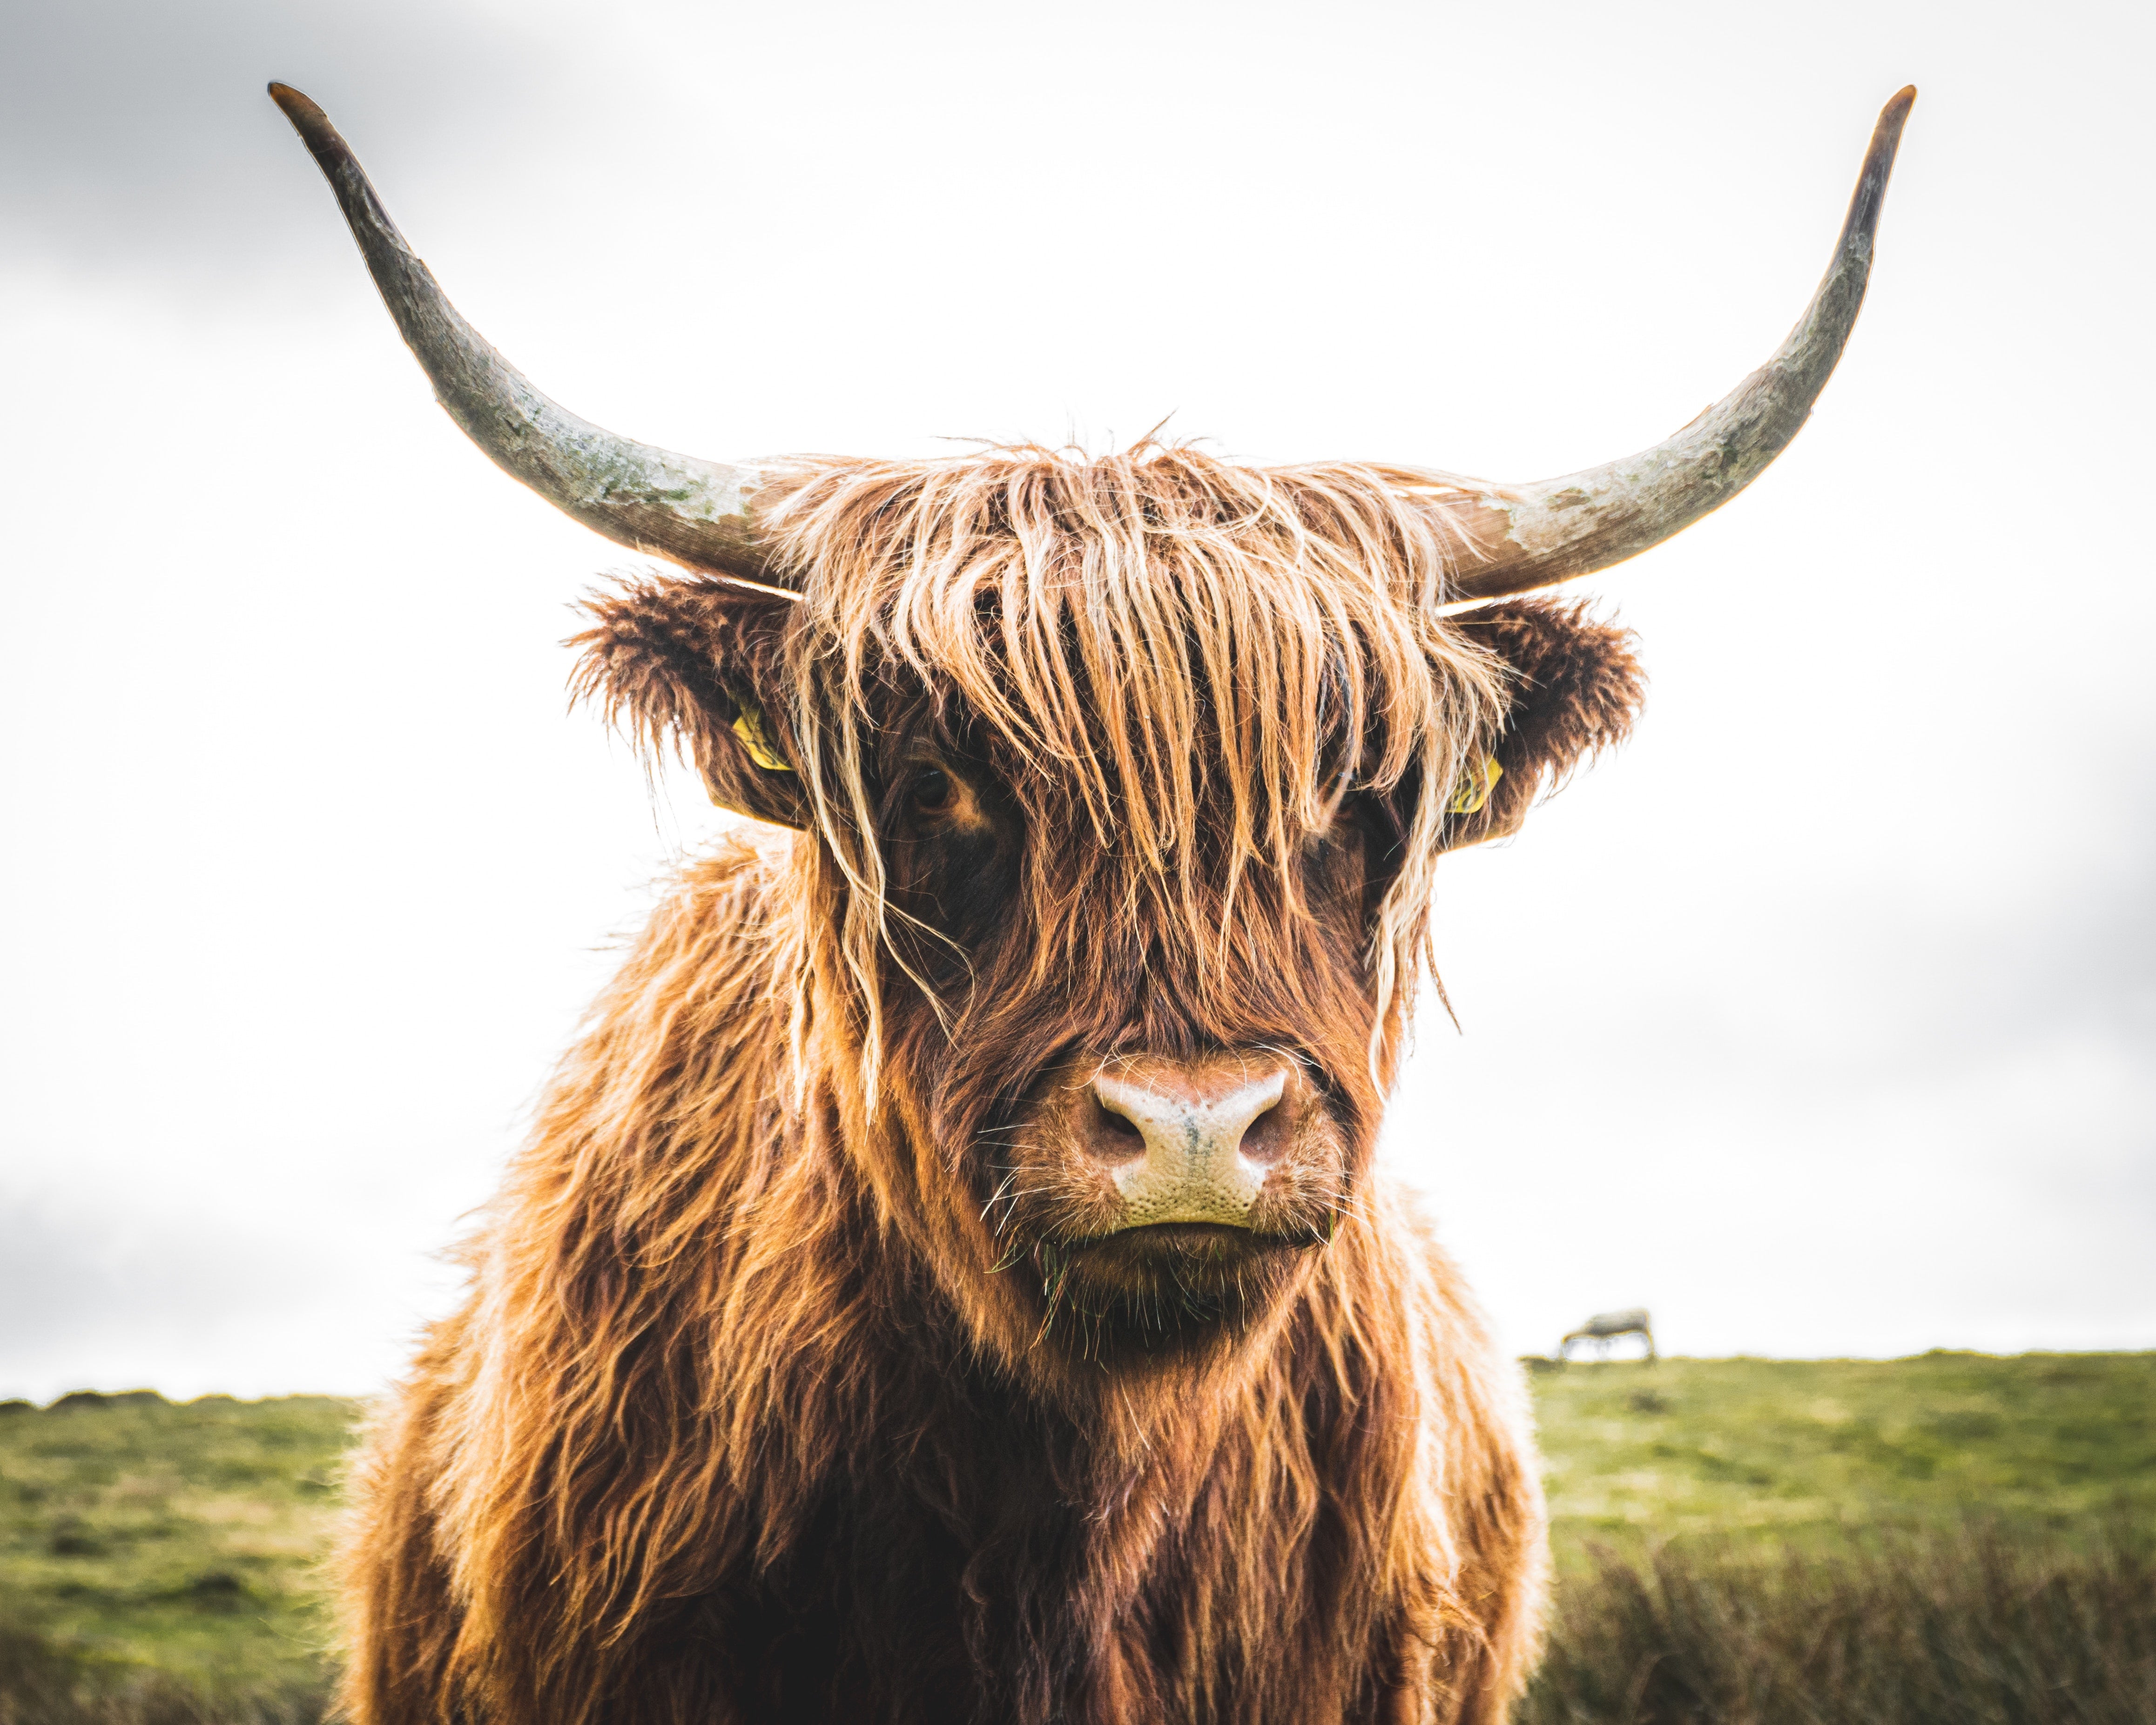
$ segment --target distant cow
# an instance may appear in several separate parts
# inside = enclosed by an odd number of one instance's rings
[[[1645,1341],[1650,1362],[1658,1358],[1650,1324],[1650,1314],[1645,1308],[1633,1308],[1598,1314],[1590,1317],[1582,1327],[1564,1336],[1560,1346],[1559,1360],[1568,1360],[1573,1343],[1589,1339],[1597,1343],[1599,1354],[1606,1356],[1609,1342],[1615,1337],[1636,1333]]]

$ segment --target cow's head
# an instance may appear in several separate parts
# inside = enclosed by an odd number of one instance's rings
[[[1175,1359],[1252,1330],[1355,1213],[1422,963],[1434,865],[1444,850],[1513,830],[1539,788],[1628,728],[1640,683],[1622,633],[1530,592],[1643,551],[1735,494],[1794,436],[1838,356],[1861,302],[1886,177],[1912,91],[1882,115],[1835,259],[1812,305],[1774,360],[1675,438],[1637,457],[1544,484],[1512,488],[1367,465],[1260,470],[1154,443],[1103,459],[1024,447],[920,464],[824,459],[727,469],[627,442],[572,417],[537,392],[462,321],[397,233],[340,138],[304,96],[272,86],[335,187],[384,296],[450,412],[504,468],[604,534],[685,565],[595,602],[583,685],[649,742],[678,743],[721,805],[798,831],[793,882],[803,942],[796,1026],[814,1025],[814,1071],[886,1224],[907,1235],[998,1351],[1127,1363]]]
[[[653,742],[678,739],[722,804],[806,830],[799,865],[820,887],[808,916],[834,1009],[861,1032],[844,1055],[865,1118],[846,1137],[893,1214],[933,1231],[930,1256],[1027,1291],[1010,1317],[1087,1354],[1165,1356],[1246,1326],[1354,1209],[1419,969],[1435,860],[1444,849],[1511,829],[1548,777],[1624,732],[1639,693],[1624,637],[1563,605],[1528,599],[1450,619],[1442,598],[1464,552],[1451,516],[1405,476],[1351,466],[1255,471],[1183,449],[1147,446],[1101,460],[1021,448],[932,463],[820,462],[767,483],[758,522],[784,598],[711,578],[653,579],[597,602],[583,680]]]

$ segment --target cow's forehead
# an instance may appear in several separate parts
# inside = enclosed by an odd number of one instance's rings
[[[1491,724],[1503,701],[1495,668],[1446,626],[1440,610],[1455,544],[1445,513],[1383,471],[1353,465],[1264,470],[1185,448],[1149,446],[1096,460],[1028,447],[938,462],[828,462],[796,473],[768,503],[765,529],[800,587],[794,664],[816,683],[807,723],[845,735],[840,755],[875,754],[908,722],[974,743],[1150,856],[1183,848],[1224,793],[1239,847],[1257,851],[1314,819],[1342,736],[1354,738],[1365,770],[1389,783],[1433,749],[1463,746]]]

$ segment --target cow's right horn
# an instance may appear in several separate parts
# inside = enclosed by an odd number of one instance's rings
[[[295,128],[329,182],[391,316],[432,382],[440,403],[465,432],[504,470],[567,513],[618,543],[757,586],[767,584],[763,562],[753,539],[750,506],[757,470],[714,463],[623,439],[565,410],[536,388],[460,316],[395,226],[349,147],[315,101],[290,86],[271,82],[268,91]]]

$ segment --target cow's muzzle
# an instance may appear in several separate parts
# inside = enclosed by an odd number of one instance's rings
[[[1286,1062],[1224,1053],[1187,1061],[1141,1055],[1119,1057],[1103,1065],[1081,1089],[1074,1135],[1082,1153],[1106,1173],[1121,1204],[1111,1232],[1179,1223],[1250,1228],[1269,1178],[1302,1133],[1317,1098],[1301,1069]]]

